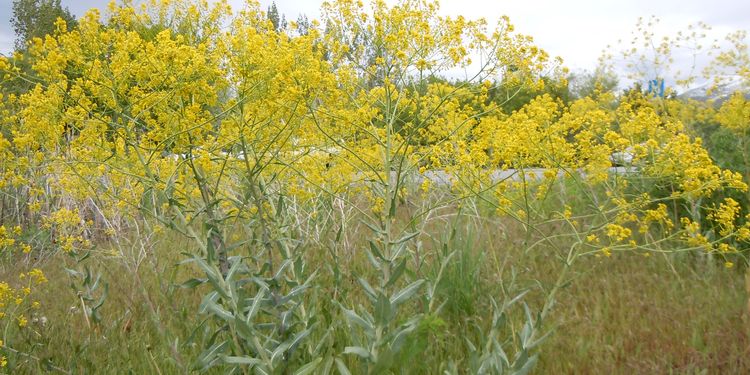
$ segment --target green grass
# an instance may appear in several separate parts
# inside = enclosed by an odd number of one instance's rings
[[[557,316],[559,326],[545,347],[538,373],[589,373],[594,374],[673,373],[747,373],[750,369],[750,317],[747,308],[748,298],[742,273],[711,264],[689,265],[682,259],[625,254],[605,259],[590,259],[580,266],[592,269],[560,295]]]
[[[572,271],[573,281],[557,294],[557,302],[543,325],[543,331],[554,331],[541,346],[541,360],[533,372],[542,374],[723,373],[745,373],[750,371],[750,315],[743,271],[725,268],[719,263],[684,254],[664,256],[617,253],[610,258],[589,256],[579,260]],[[196,313],[205,289],[183,289],[176,285],[201,273],[187,265],[176,266],[192,248],[191,241],[165,232],[145,247],[125,246],[113,253],[105,243],[85,264],[100,273],[110,286],[100,323],[88,322],[81,312],[81,302],[69,285],[64,268],[73,266],[71,258],[59,253],[41,265],[50,281],[35,297],[43,304],[38,314],[47,317],[47,325],[34,323],[13,341],[16,349],[34,354],[39,360],[9,355],[9,359],[20,364],[13,373],[39,373],[47,368],[46,363],[77,373],[102,374],[160,374],[185,373],[210,338],[210,332],[201,328],[203,316]],[[544,299],[563,267],[551,249],[541,246],[529,251],[525,250],[521,225],[504,219],[482,220],[467,218],[449,224],[437,219],[425,228],[435,236],[421,236],[420,257],[413,256],[412,271],[434,279],[442,261],[452,254],[436,293],[445,306],[425,322],[412,346],[423,351],[404,368],[415,374],[439,373],[452,360],[464,369],[468,350],[465,341],[480,342],[492,316],[491,299],[498,301],[526,289],[531,291],[524,300],[534,312],[540,310]],[[327,340],[330,349],[340,354],[350,335],[339,308],[331,300],[347,301],[349,307],[368,304],[353,275],[368,277],[373,272],[361,252],[365,229],[353,224],[348,243],[332,251],[323,240],[306,251],[307,266],[321,270],[315,287],[305,299],[321,313],[321,323],[332,326],[331,336],[311,336],[310,340]],[[516,337],[522,318],[521,309],[512,310],[509,337]],[[28,265],[13,263],[4,265],[3,279],[27,269]],[[419,306],[405,307],[404,316],[419,310]],[[454,233],[439,230],[446,227],[456,228]]]

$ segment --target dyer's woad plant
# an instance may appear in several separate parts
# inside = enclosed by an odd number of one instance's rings
[[[213,5],[185,0],[109,6],[106,17],[90,10],[71,31],[60,21],[56,34],[32,41],[24,58],[32,67],[30,72],[19,70],[11,60],[0,60],[3,75],[34,84],[26,94],[3,96],[0,171],[2,198],[17,203],[6,217],[31,226],[45,216],[74,217],[58,224],[67,252],[85,249],[96,236],[116,237],[140,227],[175,231],[192,240],[194,249],[182,252],[183,265],[197,276],[181,285],[203,295],[196,312],[203,322],[189,338],[158,330],[175,348],[174,362],[182,371],[214,369],[235,373],[383,373],[418,372],[527,373],[534,365],[543,322],[552,311],[557,291],[569,281],[568,271],[583,255],[611,256],[618,251],[658,252],[689,251],[728,257],[750,238],[750,228],[736,223],[739,212],[733,200],[706,207],[703,200],[724,189],[747,189],[739,175],[715,167],[699,141],[688,137],[680,121],[658,112],[660,103],[635,94],[617,101],[610,93],[565,104],[549,96],[538,96],[511,114],[488,92],[501,83],[509,101],[524,88],[564,83],[562,67],[503,19],[491,30],[485,21],[439,16],[437,3],[405,0],[392,6],[341,0],[323,4],[323,25],[277,30],[254,1],[234,15],[223,1]],[[565,265],[555,284],[543,287],[543,304],[535,309],[524,305],[523,323],[515,330],[508,316],[526,293],[509,277],[505,295],[484,296],[482,313],[471,322],[480,334],[454,344],[439,364],[414,360],[443,347],[434,338],[448,318],[444,307],[453,303],[441,290],[462,252],[440,236],[458,232],[464,220],[487,223],[510,222],[522,229],[524,250],[551,249],[550,258]],[[202,346],[201,354],[187,360],[180,355],[180,340]],[[611,157],[617,153],[630,156],[626,166],[613,169]],[[474,72],[464,80],[451,82],[444,79],[459,70]]]

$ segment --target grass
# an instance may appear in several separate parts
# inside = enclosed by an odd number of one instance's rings
[[[557,302],[542,329],[554,332],[541,346],[541,359],[534,372],[542,374],[723,373],[745,373],[750,371],[750,318],[744,272],[689,254],[643,256],[635,253],[617,253],[611,257],[586,257],[578,260],[573,271],[574,280],[557,294]],[[15,373],[40,373],[54,365],[74,373],[107,374],[168,374],[185,372],[210,338],[211,331],[202,328],[203,315],[195,314],[205,291],[180,288],[178,284],[201,273],[187,265],[176,266],[192,248],[190,240],[164,232],[147,243],[122,241],[120,248],[102,244],[85,265],[101,273],[110,286],[100,323],[89,322],[81,312],[81,300],[71,289],[64,268],[73,266],[69,257],[60,253],[40,264],[51,282],[35,296],[43,303],[38,315],[47,317],[47,324],[32,323],[16,341],[16,349],[32,353],[39,359],[9,355],[9,360],[24,362]],[[420,241],[419,256],[413,256],[413,271],[433,279],[445,257],[452,256],[436,292],[445,305],[436,316],[431,317],[413,346],[425,351],[420,356],[431,360],[409,362],[406,373],[439,373],[449,360],[465,366],[468,340],[480,342],[491,315],[491,298],[500,301],[527,288],[531,291],[524,300],[536,312],[563,266],[551,249],[542,246],[526,251],[522,226],[502,219],[480,220],[468,217],[447,226],[444,217],[427,223]],[[331,299],[347,301],[351,307],[368,304],[353,275],[368,277],[373,272],[361,251],[367,231],[355,223],[344,236],[343,245],[331,250],[324,235],[306,250],[308,267],[320,269],[318,283],[305,300],[321,313],[322,323],[333,327],[330,337],[311,336],[310,340],[329,340],[332,350],[341,352],[349,334],[341,312]],[[28,268],[22,263],[8,263],[0,276],[6,279]],[[516,335],[522,317],[519,308],[512,313],[511,337]],[[456,229],[452,232],[441,231],[445,226]]]
[[[747,306],[748,297],[742,273],[709,263],[690,266],[684,260],[665,257],[646,258],[636,254],[626,254],[615,257],[620,259],[588,259],[584,268],[592,269],[562,293],[556,315],[559,319],[557,331],[546,344],[538,373],[617,374],[650,373],[747,373],[750,369],[750,327]],[[673,266],[674,272],[666,271]]]
[[[188,241],[167,236],[154,247],[155,253],[134,271],[124,265],[133,259],[131,254],[118,254],[98,253],[91,257],[88,266],[101,272],[108,285],[108,295],[101,314],[103,318],[100,323],[90,322],[82,312],[81,301],[68,284],[70,279],[63,268],[72,266],[70,259],[64,254],[58,254],[42,267],[50,282],[36,295],[43,305],[38,315],[47,317],[47,325],[30,324],[29,334],[35,343],[43,344],[33,352],[43,361],[27,360],[27,365],[21,368],[32,374],[46,369],[45,361],[75,373],[175,373],[179,368],[173,359],[174,332],[186,336],[199,324],[193,317],[201,298],[197,293],[186,293],[170,285],[173,278],[183,278],[187,268],[180,269],[174,276],[176,260],[175,248],[186,248]],[[181,355],[197,355],[199,348],[181,345]],[[6,273],[17,273],[21,270],[7,270]]]

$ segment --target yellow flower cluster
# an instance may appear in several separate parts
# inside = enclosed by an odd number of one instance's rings
[[[22,226],[14,226],[12,230],[8,230],[4,225],[0,225],[0,251],[11,251],[15,249],[20,249],[23,254],[27,254],[31,252],[32,248],[30,244],[26,242],[22,239],[23,231]]]
[[[72,209],[62,208],[48,215],[43,221],[44,227],[53,231],[55,242],[58,248],[64,252],[68,253],[79,247],[88,248],[90,245],[89,241],[85,238],[84,233],[88,225],[82,220],[78,209]]]
[[[95,9],[83,16],[75,29],[58,22],[56,33],[32,41],[27,59],[36,85],[21,95],[2,93],[0,145],[0,188],[14,195],[28,194],[28,211],[41,218],[64,252],[87,246],[88,218],[122,220],[142,217],[141,208],[159,219],[193,221],[209,204],[223,216],[247,218],[269,215],[260,193],[249,188],[261,186],[303,203],[321,196],[362,196],[376,216],[387,213],[395,198],[404,198],[403,186],[393,187],[392,179],[399,174],[443,175],[456,193],[474,196],[491,188],[499,212],[530,221],[560,181],[572,181],[606,197],[592,205],[609,223],[601,223],[588,243],[640,241],[656,226],[672,233],[678,216],[654,196],[635,194],[637,181],[647,181],[668,194],[658,199],[696,201],[723,189],[748,189],[740,174],[718,168],[698,138],[691,137],[681,119],[704,115],[675,101],[658,102],[634,90],[618,99],[603,92],[567,103],[549,94],[538,95],[514,111],[504,110],[496,86],[512,89],[540,89],[547,85],[567,86],[560,65],[503,17],[491,30],[486,21],[440,16],[437,1],[401,1],[394,5],[374,0],[369,9],[357,0],[338,0],[323,5],[324,31],[316,23],[307,31],[276,30],[267,20],[258,3],[251,2],[234,16],[224,2],[176,0],[145,2],[142,7],[112,3],[104,20]],[[737,209],[727,200],[710,214],[721,236],[750,240],[750,228],[736,225]],[[747,101],[735,96],[716,115],[725,126],[739,130],[747,126]],[[477,80],[460,84],[435,78],[453,69],[470,66],[478,55],[482,61]],[[613,176],[614,155],[628,156],[627,169],[638,177]],[[688,223],[684,239],[702,247],[711,242]],[[0,72],[10,78],[24,74],[10,60],[0,58]],[[583,222],[565,207],[560,218],[575,227]],[[12,246],[15,239],[0,232],[0,246]],[[420,188],[427,194],[436,184],[425,178]],[[30,251],[30,244],[21,244],[22,252]],[[505,171],[513,176],[498,182]]]
[[[12,233],[8,233],[8,231],[5,226],[0,225],[0,249],[8,248],[9,247],[13,246],[16,242],[15,238],[13,238]]]
[[[674,227],[674,224],[667,211],[667,207],[664,203],[659,203],[655,209],[649,209],[645,211],[643,219],[641,221],[641,225],[639,228],[639,232],[644,233],[648,232],[648,226],[652,223],[662,224],[668,230]]]
[[[750,130],[750,101],[748,101],[742,93],[738,92],[729,97],[731,98],[724,103],[723,103],[716,116],[716,118],[721,125],[739,134],[747,134],[748,130]]]
[[[717,224],[719,228],[719,234],[722,236],[728,236],[735,231],[735,221],[739,216],[740,210],[741,208],[738,202],[731,198],[725,198],[718,208],[714,208],[707,218]]]
[[[701,232],[701,228],[699,223],[690,220],[689,218],[683,217],[681,219],[681,223],[685,231],[682,235],[682,239],[686,241],[690,246],[702,248],[707,251],[711,251],[713,248],[711,243],[705,235]]]
[[[0,322],[7,326],[6,322],[11,322],[20,329],[27,327],[29,320],[29,314],[34,310],[38,310],[42,304],[32,298],[34,289],[48,282],[47,278],[40,269],[33,269],[26,273],[19,274],[16,286],[12,286],[6,281],[0,282]],[[5,358],[0,358],[0,362],[4,362]],[[1,347],[3,342],[0,342]]]
[[[631,236],[632,232],[630,229],[617,224],[608,224],[605,229],[607,236],[615,242],[619,242],[623,241]]]

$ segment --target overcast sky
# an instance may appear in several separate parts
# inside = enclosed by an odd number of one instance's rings
[[[628,39],[639,17],[657,16],[661,19],[660,30],[666,32],[684,30],[688,24],[702,21],[711,25],[716,36],[721,37],[732,31],[750,28],[750,1],[746,0],[530,0],[499,0],[491,1],[469,0],[441,0],[441,12],[450,15],[463,15],[469,18],[486,17],[491,23],[501,15],[508,15],[518,32],[534,36],[537,44],[554,56],[561,56],[571,69],[593,69],[602,50],[609,44],[616,44],[619,39]],[[302,12],[310,18],[318,18],[321,0],[276,0],[277,8],[290,20],[294,20]],[[12,0],[0,0],[0,52],[6,54],[12,50],[14,37],[10,21],[12,14]],[[62,4],[68,7],[78,18],[90,7],[105,8],[109,0],[62,0]],[[245,0],[228,0],[237,9]],[[261,0],[264,10],[272,0]]]

